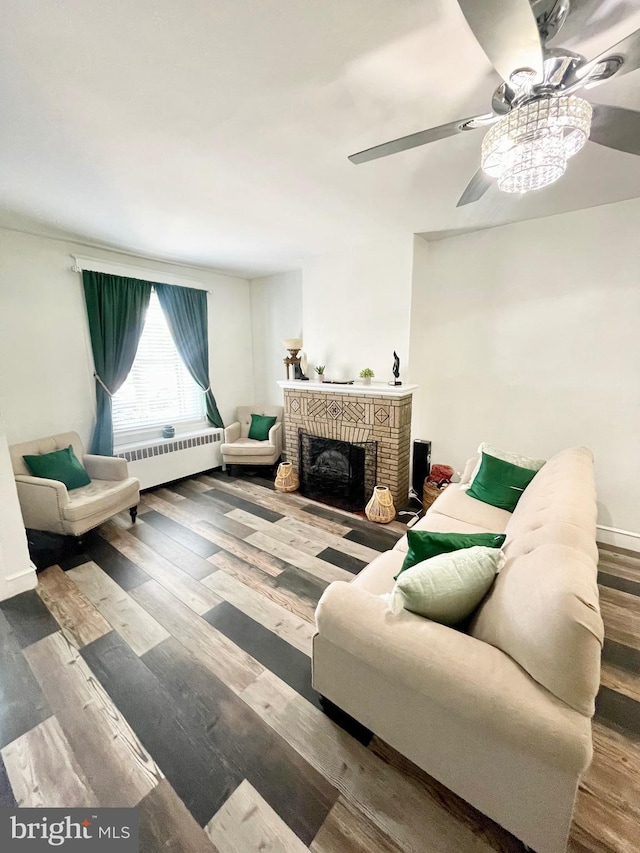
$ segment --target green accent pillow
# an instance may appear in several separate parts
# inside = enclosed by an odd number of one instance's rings
[[[513,512],[523,492],[536,475],[536,471],[520,467],[504,460],[499,459],[483,452],[480,467],[470,487],[466,492],[468,496],[508,511]]]
[[[267,416],[256,414],[251,414],[251,424],[248,435],[248,438],[260,441],[264,441],[268,440],[269,432],[278,419],[273,416]]]
[[[502,552],[498,549],[475,546],[448,553],[442,554],[412,566],[399,577],[389,599],[389,606],[392,613],[398,614],[404,609],[446,625],[454,626],[467,619],[478,606],[489,590],[503,560]]]
[[[24,462],[34,476],[63,482],[69,491],[90,484],[90,477],[76,456],[71,445],[66,448],[44,454],[23,456]]]
[[[394,579],[398,578],[402,573],[416,564],[422,562],[440,554],[447,553],[476,546],[482,546],[492,548],[501,548],[505,540],[505,534],[486,533],[468,534],[434,532],[410,529],[407,533],[408,549],[402,567]]]

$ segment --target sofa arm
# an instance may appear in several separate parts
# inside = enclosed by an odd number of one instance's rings
[[[476,456],[469,459],[468,459],[463,470],[459,484],[462,485],[466,485],[470,483],[473,473],[480,457]]]
[[[224,433],[224,443],[232,443],[236,441],[240,438],[241,434],[241,427],[239,422],[233,422],[229,427],[225,428]]]
[[[83,457],[83,464],[88,474],[91,479],[116,481],[128,479],[128,468],[127,461],[122,458],[86,454]]]
[[[319,636],[380,672],[387,678],[420,693],[447,712],[454,714],[476,727],[538,756],[549,764],[580,773],[588,766],[592,755],[590,718],[580,714],[555,697],[532,679],[510,658],[498,649],[459,631],[405,611],[398,615],[389,614],[385,600],[348,583],[339,581],[330,584],[319,601],[316,618]]]
[[[25,475],[15,475],[15,481],[24,524],[26,528],[64,533],[64,508],[69,504],[69,498],[66,486],[59,481]]]
[[[273,445],[277,450],[278,457],[280,456],[282,451],[282,422],[276,422],[269,431],[268,438],[269,443]]]

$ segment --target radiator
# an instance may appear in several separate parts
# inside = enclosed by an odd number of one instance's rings
[[[141,489],[145,489],[208,470],[222,465],[221,445],[223,438],[223,429],[212,429],[204,432],[176,437],[172,439],[156,439],[143,443],[123,447],[116,450],[116,455],[127,460],[130,475],[139,478],[141,485]]]

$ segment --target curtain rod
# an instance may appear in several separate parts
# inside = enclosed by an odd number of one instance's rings
[[[178,275],[127,264],[79,255],[71,255],[73,262],[71,268],[72,272],[80,273],[85,270],[136,278],[154,283],[188,287],[195,285],[199,285],[198,289],[204,290],[209,294],[213,292],[206,288],[205,282]]]

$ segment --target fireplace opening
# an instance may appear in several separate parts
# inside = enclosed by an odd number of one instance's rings
[[[326,438],[299,431],[299,464],[300,492],[307,497],[350,511],[359,511],[363,510],[376,482],[377,464],[377,442],[349,442]]]

